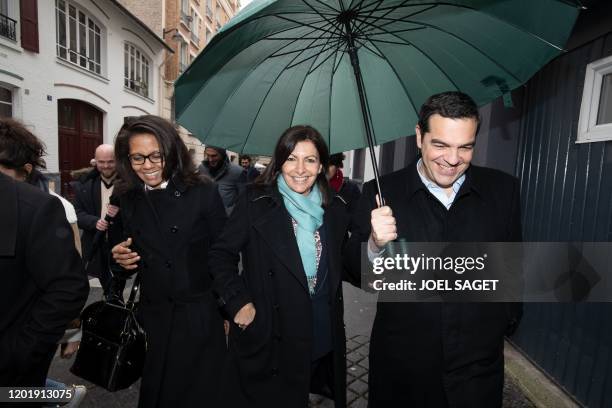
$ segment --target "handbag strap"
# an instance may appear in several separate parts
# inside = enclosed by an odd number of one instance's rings
[[[137,272],[132,286],[128,301],[126,304],[126,308],[132,311],[134,307],[135,301],[136,296],[139,289],[140,283],[140,274],[141,273]]]

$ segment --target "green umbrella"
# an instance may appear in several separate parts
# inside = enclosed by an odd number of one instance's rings
[[[306,123],[317,128],[326,139],[332,153],[379,144],[413,134],[420,105],[432,94],[450,90],[460,90],[472,96],[480,106],[521,85],[544,65],[562,51],[579,11],[576,2],[557,0],[459,0],[453,1],[394,0],[255,0],[223,27],[175,84],[176,120],[205,143],[225,147],[234,151],[270,155],[279,136],[288,126]]]

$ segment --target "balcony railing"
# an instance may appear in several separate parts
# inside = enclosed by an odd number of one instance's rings
[[[181,11],[180,19],[188,28],[192,28],[190,24],[192,20],[192,16],[188,14],[183,11]]]
[[[17,21],[5,15],[0,14],[0,36],[7,38],[13,41],[16,41],[16,25]]]
[[[194,31],[192,31],[191,34],[191,38],[192,42],[193,42],[197,45],[199,45],[199,38],[196,32]]]

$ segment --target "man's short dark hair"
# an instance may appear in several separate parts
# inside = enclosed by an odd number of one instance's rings
[[[480,127],[480,117],[477,105],[471,97],[464,93],[456,91],[450,91],[437,94],[430,96],[422,106],[419,113],[418,125],[422,134],[429,133],[429,118],[436,113],[445,118],[456,119],[467,119],[472,118],[476,120],[477,124],[477,134]]]
[[[337,154],[330,155],[329,162],[329,164],[335,166],[339,168],[343,168],[343,160],[345,159],[345,155],[342,153],[335,153]]]
[[[252,160],[251,156],[246,154],[243,154],[239,156],[239,161],[246,160],[248,160],[250,163]]]

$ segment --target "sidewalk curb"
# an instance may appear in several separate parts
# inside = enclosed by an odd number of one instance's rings
[[[527,398],[538,408],[576,408],[581,407],[567,393],[556,384],[546,375],[532,362],[528,359],[513,345],[506,340],[504,346],[505,368],[505,374],[514,381]]]

